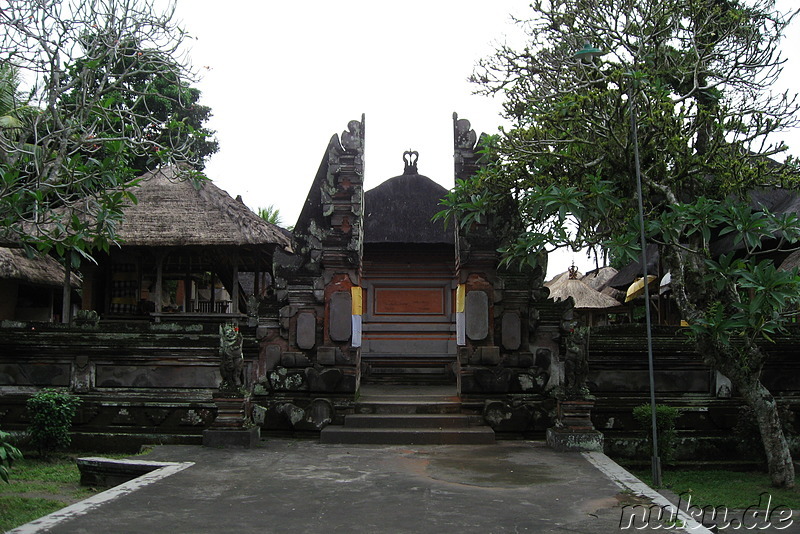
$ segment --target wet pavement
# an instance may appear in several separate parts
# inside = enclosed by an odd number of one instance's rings
[[[619,467],[601,454],[557,453],[540,442],[522,441],[500,442],[494,445],[430,446],[327,445],[316,442],[269,438],[256,449],[214,449],[197,446],[159,446],[138,460],[193,463],[177,466],[170,476],[139,482],[135,490],[120,485],[102,504],[78,503],[57,517],[24,526],[13,532],[90,533],[203,533],[210,532],[331,533],[495,533],[518,532],[553,533],[618,533],[624,505],[650,501],[631,499],[636,491],[622,487],[614,479],[626,478],[615,473]]]

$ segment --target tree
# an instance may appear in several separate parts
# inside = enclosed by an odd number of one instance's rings
[[[445,201],[444,217],[458,219],[467,230],[473,220],[507,212],[509,198],[518,209],[506,216],[516,223],[502,250],[505,262],[536,262],[540,252],[562,247],[603,247],[617,257],[636,259],[640,251],[633,140],[639,141],[647,240],[658,245],[672,276],[673,295],[699,351],[711,365],[729,377],[756,415],[774,485],[793,487],[794,469],[774,399],[759,379],[771,337],[785,329],[800,301],[800,275],[776,269],[772,259],[799,246],[800,222],[796,213],[772,213],[758,202],[764,195],[793,195],[800,171],[791,157],[783,165],[771,160],[788,148],[775,136],[798,123],[796,95],[771,91],[783,62],[777,45],[795,14],[777,13],[771,0],[534,0],[531,19],[522,21],[529,43],[521,50],[502,45],[492,56],[479,62],[472,77],[484,94],[504,96],[504,115],[513,124],[486,143],[483,169],[471,180],[459,182]],[[588,42],[607,54],[583,62],[574,55]]]
[[[144,171],[166,165],[180,166],[188,178],[200,180],[204,158],[218,149],[210,131],[201,126],[209,116],[209,109],[198,105],[199,92],[188,85],[195,79],[183,55],[186,33],[172,21],[174,2],[162,11],[155,0],[6,0],[0,13],[0,72],[18,73],[18,78],[3,77],[4,95],[16,95],[17,109],[29,110],[23,116],[14,113],[13,136],[3,130],[0,149],[0,240],[72,258],[73,263],[96,247],[105,251],[114,240],[124,204],[135,200],[136,177]],[[27,91],[19,91],[20,81]]]
[[[274,205],[271,205],[265,208],[263,207],[258,208],[257,213],[259,217],[265,221],[278,226],[282,225],[282,220],[279,208],[274,207]]]

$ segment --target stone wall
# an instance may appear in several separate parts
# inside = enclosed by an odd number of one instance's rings
[[[4,322],[0,330],[0,406],[4,430],[24,430],[28,424],[25,403],[28,397],[43,387],[67,388],[83,400],[73,427],[78,442],[93,448],[102,447],[105,441],[112,441],[114,447],[124,446],[133,449],[143,442],[199,442],[202,431],[210,425],[216,415],[211,396],[220,384],[218,324],[104,324],[98,326],[70,327],[45,323],[20,323]],[[241,327],[244,336],[245,374],[249,387],[256,380],[259,364],[259,350],[254,328]]]
[[[351,338],[354,288],[358,288],[363,246],[362,232],[364,151],[364,117],[359,121],[350,121],[346,131],[331,138],[294,230],[294,252],[277,252],[274,259],[276,297],[280,308],[278,323],[260,328],[259,334],[265,365],[260,374],[255,396],[257,421],[266,428],[291,431],[318,430],[352,407],[359,380],[360,348]]]
[[[677,407],[680,413],[677,423],[679,443],[678,454],[680,459],[693,460],[730,458],[739,453],[737,449],[739,437],[733,431],[740,419],[743,403],[726,378],[705,364],[693,348],[684,329],[677,327],[654,326],[653,333],[654,372],[656,402]],[[596,398],[592,419],[596,428],[604,433],[607,453],[623,456],[633,456],[642,446],[643,432],[632,419],[632,411],[635,406],[650,402],[649,377],[645,325],[619,325],[593,328],[590,335],[588,354],[589,366],[589,389]],[[794,328],[785,336],[778,337],[775,344],[767,345],[767,351],[770,355],[761,376],[762,381],[789,413],[800,414],[800,360],[798,353],[800,345],[800,329]]]

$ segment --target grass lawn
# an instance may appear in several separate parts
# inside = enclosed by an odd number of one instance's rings
[[[10,484],[5,484],[0,479],[0,532],[6,531],[53,512],[66,506],[84,499],[107,488],[96,489],[79,485],[80,475],[75,460],[79,456],[98,456],[89,452],[79,454],[55,454],[48,460],[42,460],[34,456],[29,456],[15,462],[12,467]],[[130,455],[118,455],[114,457],[124,458]]]
[[[772,496],[772,507],[784,505],[796,510],[800,510],[800,493],[797,489],[789,490],[772,487],[767,473],[755,471],[743,472],[724,470],[681,470],[665,468],[662,473],[662,486],[679,495],[683,494],[684,501],[691,494],[693,503],[701,507],[708,505],[717,506],[725,506],[729,509],[744,509],[753,505],[758,505],[761,494],[765,492]],[[637,469],[630,471],[648,485],[652,485],[651,471]]]

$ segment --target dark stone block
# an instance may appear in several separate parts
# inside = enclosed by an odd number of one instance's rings
[[[528,368],[533,367],[534,361],[534,357],[532,353],[528,352],[522,352],[518,354],[518,366],[524,368]],[[549,365],[544,368],[549,368]]]
[[[207,447],[222,448],[253,448],[257,446],[260,440],[260,427],[254,427],[249,429],[231,430],[220,430],[208,429],[203,432],[203,446]]]
[[[536,352],[535,363],[536,367],[548,369],[551,365],[552,357],[552,353],[550,349],[544,348],[540,348]]]
[[[477,349],[478,359],[480,365],[488,365],[492,366],[496,365],[500,363],[500,351],[499,347],[495,346],[489,346],[485,347],[480,347]]]
[[[314,314],[310,312],[303,312],[298,314],[297,319],[297,344],[300,349],[310,349],[314,347],[316,343],[316,319]]]
[[[221,379],[218,367],[203,367],[187,365],[103,365],[97,364],[96,369],[96,386],[101,387],[160,387],[217,388]]]
[[[346,341],[350,339],[352,327],[352,298],[350,292],[340,291],[332,294],[330,301],[329,315],[330,319],[329,332],[330,338],[334,341]]]
[[[70,376],[70,366],[66,364],[16,364],[10,363],[0,367],[0,385],[24,385],[47,386],[69,386]]]
[[[310,391],[323,392],[331,392],[335,391],[342,378],[342,372],[338,369],[327,369],[320,372],[313,368],[306,368],[306,377]]]
[[[265,359],[266,370],[269,371],[275,368],[281,361],[282,353],[280,345],[268,345],[265,349],[266,354]]]
[[[332,366],[336,364],[336,347],[319,347],[317,350],[317,356],[316,360],[319,365]]]
[[[256,329],[256,339],[260,340],[267,336],[269,332],[270,328],[266,326],[262,325],[258,325]]]
[[[513,372],[509,369],[476,369],[474,372],[475,381],[481,391],[489,393],[504,393],[509,391]]]
[[[472,341],[479,341],[484,339],[488,336],[489,330],[489,308],[488,295],[483,291],[471,291],[466,294],[465,303],[465,318],[466,334]]]
[[[337,347],[335,353],[335,361],[336,365],[342,365],[349,366],[354,364],[357,359],[357,357],[360,352],[360,348],[356,348],[352,347],[345,351],[344,351]]]
[[[311,365],[310,360],[306,357],[304,353],[298,352],[284,352],[281,357],[281,366],[288,368],[303,368]]]
[[[356,391],[356,379],[355,375],[349,374],[344,374],[341,381],[339,383],[337,390],[337,392],[342,393],[349,393],[354,394]]]
[[[505,349],[510,350],[517,350],[521,344],[521,323],[519,314],[515,312],[507,312],[503,314],[501,323],[502,339],[502,344]]]

